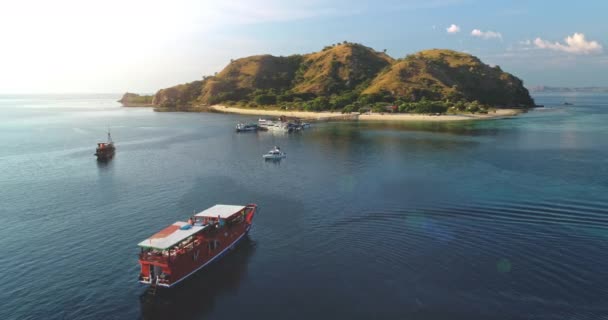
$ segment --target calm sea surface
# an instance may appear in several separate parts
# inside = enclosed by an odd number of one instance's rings
[[[299,135],[235,134],[235,123],[256,118],[222,114],[156,113],[149,109],[119,107],[116,95],[78,96],[0,96],[0,319],[539,319],[608,319],[608,95],[536,95],[536,102],[547,106],[512,119],[467,123],[322,123]],[[217,203],[242,204],[253,202],[261,206],[250,235],[236,250],[179,287],[151,298],[138,282],[137,243],[171,223]],[[108,125],[118,148],[116,158],[106,165],[98,164],[93,155],[96,142],[104,140]],[[279,163],[264,162],[260,156],[276,144],[289,154]],[[575,105],[561,106],[565,100]]]

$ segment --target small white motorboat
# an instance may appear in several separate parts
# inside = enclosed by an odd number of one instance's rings
[[[281,151],[279,147],[276,146],[266,154],[263,155],[263,158],[269,160],[276,160],[281,159],[286,157],[286,153],[282,151]]]

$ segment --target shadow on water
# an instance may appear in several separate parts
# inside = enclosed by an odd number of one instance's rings
[[[264,161],[265,165],[269,165],[280,166],[281,164],[282,159],[264,159]]]
[[[97,166],[100,170],[107,170],[113,167],[113,159],[109,160],[96,160]]]
[[[481,143],[477,136],[482,137],[496,135],[502,129],[476,129],[477,124],[465,123],[452,124],[448,123],[429,124],[425,123],[398,123],[375,122],[371,123],[343,123],[339,125],[329,124],[311,132],[307,138],[330,154],[335,155],[346,161],[350,159],[357,159],[364,155],[369,157],[382,156],[372,161],[385,161],[387,152],[396,156],[410,154],[414,151],[419,152],[423,151],[434,153],[438,151],[447,152],[460,152],[479,147]]]
[[[237,294],[241,283],[246,277],[248,263],[255,251],[256,243],[247,236],[234,250],[220,260],[204,268],[174,288],[159,288],[155,295],[150,294],[150,288],[146,290],[140,297],[141,315],[143,319],[198,319],[212,311],[216,300],[221,296],[226,295]]]

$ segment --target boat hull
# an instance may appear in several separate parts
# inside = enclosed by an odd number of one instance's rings
[[[274,156],[263,155],[263,158],[267,160],[276,160],[286,158],[286,155]]]
[[[190,273],[175,281],[169,284],[158,283],[158,286],[168,288],[170,288],[177,285],[191,276],[205,268],[205,267],[218,260],[225,256],[228,252],[234,249],[238,244],[238,243],[242,241],[245,236],[247,236],[249,229],[237,239],[233,243],[229,245],[222,251],[212,258]],[[138,281],[143,284],[149,285],[152,283],[149,281]]]
[[[97,161],[104,162],[113,159],[115,153],[113,150],[110,152],[99,152],[94,155],[97,157]]]
[[[258,130],[259,128],[257,125],[255,126],[237,126],[236,128],[236,132],[254,132]]]

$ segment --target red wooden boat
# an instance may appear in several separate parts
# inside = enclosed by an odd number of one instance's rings
[[[95,155],[96,156],[98,161],[107,161],[111,160],[114,156],[116,148],[115,147],[111,138],[110,132],[108,130],[108,138],[107,142],[101,142],[97,143],[97,147]]]
[[[139,279],[141,283],[155,286],[170,287],[184,280],[210,263],[218,259],[231,249],[247,234],[251,227],[253,218],[257,210],[257,205],[251,204],[245,206],[233,205],[216,205],[196,214],[186,222],[176,222],[147,239],[139,243],[141,250],[139,257],[141,268]]]

